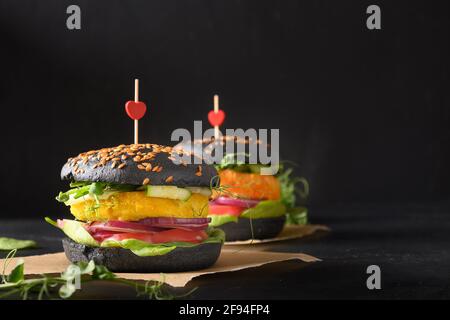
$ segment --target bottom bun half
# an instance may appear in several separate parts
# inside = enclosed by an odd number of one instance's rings
[[[232,241],[239,241],[255,239],[267,239],[276,237],[282,230],[284,226],[286,218],[284,214],[283,216],[272,218],[260,218],[256,219],[240,218],[239,217],[238,222],[231,222],[215,227],[225,231],[225,239],[227,242]]]
[[[66,257],[73,263],[82,261],[87,262],[92,260],[97,264],[107,267],[110,271],[117,272],[140,272],[144,273],[165,272],[179,272],[197,270],[206,268],[214,264],[217,260],[220,254],[222,243],[205,243],[190,247],[178,247],[166,254],[155,256],[141,257],[136,255],[128,249],[116,248],[92,247],[77,243],[69,238],[64,238],[62,241]]]

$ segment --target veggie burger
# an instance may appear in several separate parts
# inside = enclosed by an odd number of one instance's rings
[[[220,230],[208,227],[208,200],[210,196],[213,177],[218,176],[215,167],[204,164],[179,164],[172,156],[172,148],[155,144],[134,144],[89,151],[69,159],[62,169],[60,177],[64,180],[69,180],[71,189],[58,195],[57,200],[68,206],[76,220],[65,219],[54,221],[46,217],[46,220],[63,231],[67,237],[63,239],[63,245],[67,258],[73,262],[93,260],[113,271],[126,272],[173,272],[200,269],[214,264],[218,257],[224,240],[224,233]]]
[[[266,239],[275,237],[280,233],[284,226],[290,210],[295,201],[294,190],[295,182],[289,178],[290,171],[286,172],[280,171],[279,175],[261,175],[262,164],[250,164],[238,160],[237,153],[227,153],[220,162],[215,165],[220,179],[220,187],[214,190],[209,205],[210,226],[216,227],[225,231],[227,241],[235,241],[255,239]],[[235,136],[221,136],[219,140],[210,139],[196,140],[192,142],[179,144],[173,148],[199,156],[201,152],[203,157],[214,154],[216,147],[222,147],[227,143],[233,143],[236,150],[244,149],[249,153],[251,143],[262,144],[258,141],[253,141]],[[306,211],[300,213],[304,218],[302,224],[306,222]],[[237,148],[240,143],[242,148]]]

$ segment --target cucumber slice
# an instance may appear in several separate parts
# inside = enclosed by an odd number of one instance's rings
[[[147,188],[146,195],[150,197],[166,198],[185,201],[189,199],[191,195],[191,191],[190,191],[185,188],[181,188],[174,186],[147,186]]]
[[[195,193],[203,195],[209,197],[212,195],[212,192],[210,188],[206,187],[186,187],[186,189],[187,189],[193,193]]]

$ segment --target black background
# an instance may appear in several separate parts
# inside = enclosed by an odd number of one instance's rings
[[[66,209],[54,201],[54,195],[68,186],[59,181],[59,171],[66,158],[89,149],[132,142],[132,123],[124,113],[124,102],[133,98],[133,78],[141,79],[141,99],[149,104],[149,112],[140,123],[141,140],[169,144],[171,131],[179,127],[193,129],[193,120],[204,120],[212,106],[212,95],[218,92],[227,115],[225,128],[280,128],[282,157],[300,164],[296,171],[310,180],[311,189],[310,207],[347,202],[426,202],[448,200],[450,188],[449,64],[449,2],[409,1],[270,1],[266,0],[118,1],[26,1],[0,0],[0,90],[2,151],[0,166],[2,209],[0,217],[68,216]],[[66,9],[69,4],[79,4],[82,12],[82,30],[72,32],[66,28]],[[382,31],[366,29],[367,5],[379,4],[382,11]]]

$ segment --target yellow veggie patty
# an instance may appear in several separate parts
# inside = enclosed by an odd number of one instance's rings
[[[208,211],[208,197],[194,192],[187,201],[150,197],[140,190],[134,192],[122,192],[114,193],[106,199],[99,199],[99,207],[94,200],[90,199],[76,203],[70,206],[70,210],[76,219],[83,221],[104,221],[111,220],[134,221],[152,217],[200,218],[207,217]]]

